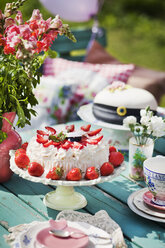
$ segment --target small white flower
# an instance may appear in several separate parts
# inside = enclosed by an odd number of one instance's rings
[[[126,127],[130,127],[128,126],[131,124],[135,125],[137,121],[136,117],[132,116],[130,116],[126,117],[123,121],[123,125]]]
[[[153,116],[153,112],[149,110],[146,109],[148,108],[144,109],[141,109],[140,112],[140,116],[142,117],[146,116],[150,118]]]
[[[148,115],[146,113],[146,109],[141,109],[140,112],[140,116],[142,117]]]
[[[164,135],[165,135],[165,123],[162,118],[157,116],[153,116],[151,119],[150,126],[149,125],[148,130],[152,131],[152,135],[156,137],[160,137]]]
[[[150,121],[150,117],[148,116],[142,116],[140,120],[140,122],[142,125],[149,126]]]

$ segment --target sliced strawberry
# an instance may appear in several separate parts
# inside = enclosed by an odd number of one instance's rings
[[[80,129],[86,132],[88,132],[90,130],[91,126],[89,123],[88,125],[79,127],[82,128]]]
[[[98,128],[100,129],[97,129],[93,131],[89,131],[88,134],[89,136],[93,136],[101,132],[102,128]]]
[[[99,141],[101,141],[103,137],[103,135],[101,136],[97,137],[99,138],[93,139],[88,139],[87,138],[86,143],[94,145],[97,145]]]
[[[54,128],[47,126],[44,128],[51,132],[52,135],[56,134],[56,130]]]
[[[41,135],[45,136],[43,135],[49,136],[49,134],[42,130],[37,130],[37,134]]]
[[[74,125],[70,125],[65,127],[68,133],[69,132],[73,132],[75,130],[75,126]]]
[[[44,139],[41,135],[37,134],[37,138],[36,141],[41,144],[47,143],[48,139]]]
[[[60,146],[61,144],[61,142],[57,142],[53,141],[53,145],[56,147]]]
[[[83,149],[84,145],[83,144],[78,142],[74,142],[73,144],[73,148],[79,149]]]
[[[21,147],[23,150],[24,148],[25,152],[28,145],[28,142],[26,142],[22,144]]]
[[[62,148],[67,150],[72,146],[72,142],[68,141],[67,141],[63,144],[62,144],[61,148],[62,146]]]
[[[50,147],[48,146],[53,145],[53,141],[52,140],[48,140],[47,142],[43,144],[43,147]]]

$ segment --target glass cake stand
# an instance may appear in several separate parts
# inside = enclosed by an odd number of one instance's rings
[[[75,192],[74,187],[75,186],[88,186],[93,185],[111,180],[117,176],[124,170],[125,170],[125,162],[123,162],[121,166],[115,169],[113,174],[108,176],[102,177],[101,175],[99,178],[92,180],[85,180],[85,179],[78,181],[56,180],[47,179],[44,175],[44,174],[40,177],[38,177],[30,176],[28,172],[17,167],[14,160],[15,155],[15,151],[11,150],[10,153],[11,158],[10,159],[10,167],[13,172],[23,178],[37,183],[42,183],[46,185],[50,185],[57,186],[56,190],[50,192],[46,194],[43,200],[44,204],[48,207],[57,210],[77,210],[82,208],[86,206],[87,205],[87,201],[85,197],[81,194],[77,192]]]

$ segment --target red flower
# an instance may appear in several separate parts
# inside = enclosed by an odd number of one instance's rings
[[[11,47],[8,45],[7,44],[4,48],[4,54],[14,54],[15,53],[15,49]]]
[[[6,42],[4,37],[0,34],[0,46],[5,46]]]
[[[31,30],[33,30],[33,31],[37,29],[38,29],[38,24],[36,20],[31,20],[33,21],[30,21],[29,25]]]

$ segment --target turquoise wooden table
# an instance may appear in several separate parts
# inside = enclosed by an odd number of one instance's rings
[[[165,224],[163,223],[157,222],[141,217],[133,212],[127,205],[127,200],[130,194],[146,186],[143,182],[136,182],[130,179],[128,175],[128,164],[126,161],[127,169],[118,176],[109,182],[106,182],[92,186],[87,186],[75,187],[76,191],[82,193],[86,198],[88,203],[86,207],[77,211],[93,214],[100,210],[104,209],[114,221],[118,223],[123,232],[126,243],[129,247],[159,248],[165,247]],[[28,223],[36,220],[38,221],[42,221],[50,219],[55,219],[59,212],[47,207],[43,204],[43,199],[45,194],[57,188],[53,186],[47,186],[40,183],[36,183],[23,179],[17,175],[13,175],[11,180],[0,185],[0,247],[5,248],[9,247],[4,240],[3,235],[9,233],[8,228],[19,224]],[[24,142],[30,138],[30,134],[27,132],[21,134]],[[82,121],[74,123],[77,125],[82,125]],[[127,161],[127,153],[125,153],[125,158]]]

